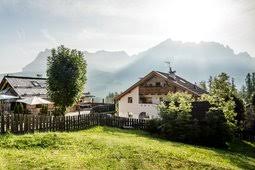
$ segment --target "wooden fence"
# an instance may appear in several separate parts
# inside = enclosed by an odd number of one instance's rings
[[[8,115],[0,115],[0,134],[5,134],[3,133],[10,132],[16,134],[32,133],[36,132],[59,131],[72,131],[85,129],[94,126],[98,125],[114,127],[123,128],[145,129],[147,120],[138,119],[126,118],[108,115],[106,114],[89,114],[85,115],[67,116],[52,116],[30,115],[17,115],[12,114]]]

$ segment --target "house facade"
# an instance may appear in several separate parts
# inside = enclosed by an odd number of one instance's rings
[[[165,73],[157,71],[153,71],[149,73],[149,74],[142,78],[136,83],[121,94],[115,98],[118,104],[118,110],[119,116],[123,117],[144,118],[155,118],[159,116],[158,106],[164,99],[169,92],[185,92],[190,94],[197,98],[203,94],[208,93],[196,85],[191,83],[186,80],[175,74],[175,72],[170,71],[169,73]]]

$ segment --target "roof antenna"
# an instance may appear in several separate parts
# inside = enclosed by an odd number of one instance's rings
[[[176,73],[177,72],[173,70],[171,66],[171,62],[169,61],[164,62],[168,65],[169,71],[170,76],[171,75]]]

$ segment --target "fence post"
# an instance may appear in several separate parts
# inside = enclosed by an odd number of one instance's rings
[[[65,116],[62,116],[61,121],[61,131],[65,131]]]
[[[4,114],[1,114],[1,133],[4,133],[5,131],[5,121]]]
[[[78,124],[77,129],[80,129],[80,113],[78,116]]]
[[[10,114],[10,131],[13,133],[15,133],[15,121],[14,114]]]

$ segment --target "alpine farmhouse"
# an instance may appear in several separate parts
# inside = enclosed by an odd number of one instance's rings
[[[203,94],[207,92],[196,85],[191,83],[186,80],[175,74],[175,72],[170,69],[169,73],[165,73],[157,71],[153,71],[151,72],[125,91],[115,98],[118,106],[119,117],[128,117],[144,119],[145,117],[150,119],[158,117],[159,114],[158,107],[157,107],[160,103],[166,96],[170,92],[185,92],[190,94],[196,98],[200,97]]]
[[[46,78],[38,77],[32,77],[14,76],[8,75],[4,77],[0,83],[0,95],[8,95],[16,97],[15,99],[12,99],[4,102],[5,111],[11,112],[13,111],[16,104],[20,102],[17,102],[22,99],[31,99],[34,97],[40,98],[44,100],[50,100],[47,94],[46,83]],[[83,106],[93,102],[93,97],[95,97],[88,92],[86,93],[84,92],[79,102],[80,108],[84,107]],[[40,113],[42,106],[41,104],[32,105],[28,104],[23,104],[25,109],[29,111],[29,113],[38,114]],[[74,106],[69,108],[68,109],[69,112],[73,112],[77,110],[77,105]],[[54,109],[54,105],[53,103],[51,104],[47,104],[49,111],[53,111]]]

